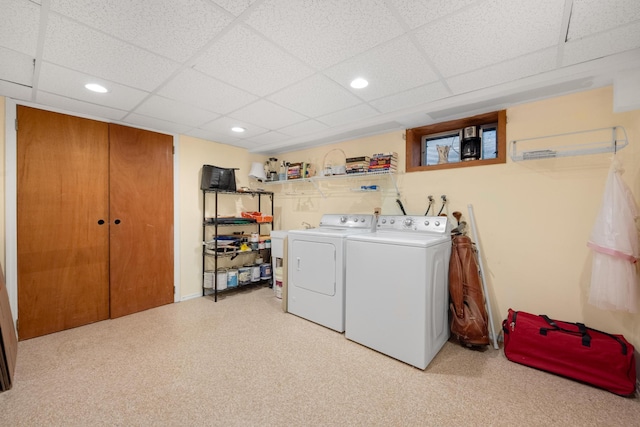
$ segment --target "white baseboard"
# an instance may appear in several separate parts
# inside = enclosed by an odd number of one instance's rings
[[[181,297],[180,301],[186,301],[188,300],[197,298],[202,297],[202,293],[196,293],[194,294],[188,295]]]

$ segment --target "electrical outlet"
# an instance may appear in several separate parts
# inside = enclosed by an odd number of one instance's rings
[[[381,215],[381,208],[379,207],[375,207],[374,210],[374,215],[379,216],[377,215]]]

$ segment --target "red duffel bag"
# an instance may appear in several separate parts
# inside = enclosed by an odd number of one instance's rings
[[[544,315],[537,315],[509,309],[507,319],[503,321],[504,343],[505,356],[511,361],[587,383],[619,395],[629,396],[634,394],[636,383],[636,369],[633,346],[621,335],[610,334],[586,327],[583,323],[571,323],[554,320]]]

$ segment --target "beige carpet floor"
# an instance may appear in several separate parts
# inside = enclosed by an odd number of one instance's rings
[[[0,394],[0,426],[433,426],[640,426],[640,398],[623,398],[608,392],[507,361],[501,350],[471,351],[449,341],[424,372],[348,340],[343,335],[279,310],[281,305],[269,288],[255,288],[224,296],[216,304],[209,298],[199,298],[34,339],[20,342],[14,389]]]

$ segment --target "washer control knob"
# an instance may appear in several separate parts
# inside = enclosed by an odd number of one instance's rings
[[[347,221],[347,217],[345,216],[341,216],[340,218],[340,222],[343,223],[345,223]]]
[[[381,220],[382,224],[386,224],[386,219],[383,219]]]
[[[429,224],[430,224],[428,220],[425,220],[424,224],[425,226],[429,226]]]
[[[403,221],[404,225],[404,226],[409,227],[412,225],[413,221],[413,220],[414,219],[408,218]]]
[[[439,221],[435,221],[435,226],[439,226],[440,224],[440,222]]]
[[[365,222],[365,218],[361,218],[360,220],[363,224]]]
[[[395,223],[395,219],[391,219],[390,222],[390,224],[394,224]]]

